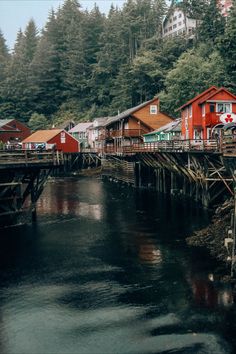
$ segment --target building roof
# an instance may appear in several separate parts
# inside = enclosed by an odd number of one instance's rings
[[[105,124],[105,126],[107,126],[123,118],[125,118],[129,116],[137,111],[142,108],[149,104],[155,100],[159,98],[156,97],[148,101],[142,103],[137,106],[134,107],[126,110],[116,116],[110,117]]]
[[[187,102],[176,110],[178,111],[188,106],[205,95],[210,94],[212,90],[216,90],[213,92],[215,92],[219,89],[215,86],[211,86],[211,87],[204,91],[199,94],[192,99]]]
[[[99,118],[95,118],[92,123],[93,123],[93,127],[97,127],[96,128],[104,126],[107,120],[111,118],[112,117],[97,117]],[[96,121],[96,125],[95,123]]]
[[[223,87],[220,88],[216,91],[212,93],[210,93],[207,97],[203,97],[203,99],[198,103],[201,104],[202,104],[207,101],[214,97],[214,96],[220,92],[224,91],[225,92],[227,93],[236,100],[236,96],[225,88]]]
[[[161,127],[149,133],[143,135],[146,136],[153,135],[157,133],[164,132],[171,132],[169,131],[176,132],[181,131],[181,118],[177,119],[175,119],[175,120],[169,123],[168,123]]]
[[[86,132],[86,130],[94,123],[90,122],[85,122],[81,123],[78,123],[76,126],[69,130],[69,133]]]
[[[21,142],[24,143],[30,142],[37,143],[45,143],[47,142],[56,136],[63,131],[65,131],[62,129],[53,129],[49,130],[40,130],[35,132]]]
[[[14,120],[15,119],[0,119],[0,128],[4,127],[6,125]]]

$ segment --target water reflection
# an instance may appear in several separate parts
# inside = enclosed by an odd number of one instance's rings
[[[63,181],[55,183],[55,181],[50,182],[47,187],[47,193],[48,194],[44,193],[37,203],[37,210],[38,214],[43,215],[71,215],[80,217],[86,217],[91,218],[97,220],[101,220],[102,216],[102,204],[94,203],[92,196],[95,195],[97,200],[98,198],[102,198],[102,191],[101,184],[97,183],[91,183],[90,190],[90,202],[80,200],[81,193],[80,192],[80,186],[77,182],[73,184],[73,179],[72,183],[68,183],[65,187]],[[48,195],[52,195],[53,193],[53,198],[48,198]]]
[[[29,226],[7,231],[2,240],[0,251],[0,343],[0,352],[7,354],[61,354],[79,353],[84,354],[172,353],[179,354],[218,354],[230,353],[230,346],[236,348],[234,341],[235,321],[235,308],[229,287],[215,280],[210,261],[199,254],[186,248],[184,238],[196,226],[201,227],[207,219],[207,215],[192,206],[185,206],[181,209],[179,204],[147,192],[141,193],[91,179],[71,179],[48,184],[38,204],[38,224],[34,227]]]
[[[195,302],[198,306],[205,306],[210,308],[214,308],[218,306],[223,306],[227,307],[233,304],[234,300],[232,287],[229,283],[216,282],[212,281],[212,274],[210,274],[210,278],[205,276],[199,277],[192,277],[190,280],[192,290]]]

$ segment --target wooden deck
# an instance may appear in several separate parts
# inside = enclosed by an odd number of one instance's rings
[[[56,152],[48,152],[15,150],[0,150],[0,170],[5,169],[14,168],[18,168],[28,166],[57,166],[63,164],[63,154]]]

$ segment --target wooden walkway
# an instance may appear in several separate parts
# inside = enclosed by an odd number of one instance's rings
[[[18,168],[26,166],[42,165],[43,166],[55,166],[63,164],[63,154],[56,152],[44,152],[36,151],[8,150],[0,150],[0,169]]]

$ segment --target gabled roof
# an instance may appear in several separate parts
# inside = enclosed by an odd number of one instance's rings
[[[93,123],[93,127],[96,128],[104,126],[105,124],[111,117],[97,117],[99,118],[95,118],[92,123]],[[96,125],[95,123],[96,121]]]
[[[222,87],[220,88],[215,92],[211,93],[206,97],[202,97],[204,98],[198,103],[201,104],[202,104],[208,100],[209,100],[215,96],[217,94],[223,91],[230,95],[234,99],[236,100],[236,95],[235,95],[226,89],[227,88]]]
[[[137,106],[126,110],[116,116],[110,117],[105,124],[105,126],[107,126],[123,118],[125,118],[131,115],[142,108],[159,98],[156,97],[148,101],[142,103]]]
[[[6,125],[13,121],[15,119],[0,119],[0,128],[1,128]]]
[[[192,99],[187,102],[176,110],[178,111],[188,106],[205,95],[210,94],[212,90],[216,90],[213,92],[215,92],[219,89],[215,86],[211,86],[211,87],[204,91],[199,94]]]
[[[45,143],[47,142],[56,136],[63,131],[65,131],[62,129],[53,129],[49,130],[40,130],[35,132],[21,142],[24,143],[30,142],[37,143]]]
[[[76,126],[69,130],[69,133],[86,132],[86,129],[90,127],[93,123],[91,122],[81,122],[83,123],[78,123]]]
[[[161,132],[179,131],[181,131],[181,118],[177,119],[175,119],[175,120],[169,123],[168,123],[161,127],[153,131],[143,135],[146,136],[147,136],[155,134]]]

